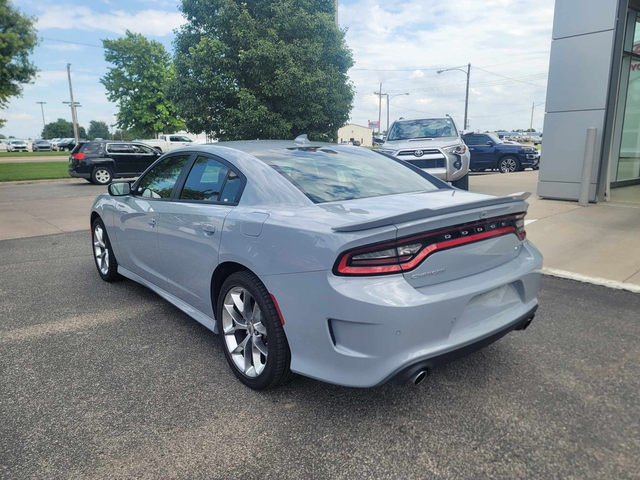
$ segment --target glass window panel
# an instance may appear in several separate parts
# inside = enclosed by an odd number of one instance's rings
[[[172,190],[184,167],[189,159],[189,155],[179,155],[166,158],[158,164],[141,179],[137,189],[136,194],[145,198],[166,199],[170,198]]]
[[[198,157],[191,170],[188,176],[179,199],[202,201],[217,201],[223,184],[228,172],[228,167],[213,159],[205,157]]]

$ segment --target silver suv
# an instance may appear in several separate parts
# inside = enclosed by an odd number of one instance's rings
[[[468,177],[470,160],[470,154],[452,118],[447,116],[443,118],[435,118],[406,120],[402,119],[393,123],[388,133],[385,143],[380,147],[380,151],[406,161],[443,180],[449,182],[454,186],[468,191],[469,185]]]

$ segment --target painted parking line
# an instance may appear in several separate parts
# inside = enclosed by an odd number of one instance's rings
[[[537,221],[537,219],[525,219],[525,226],[526,226],[532,223]]]

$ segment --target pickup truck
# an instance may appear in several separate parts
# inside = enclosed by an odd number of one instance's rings
[[[161,153],[164,153],[185,146],[193,145],[193,140],[186,136],[177,134],[173,134],[171,135],[161,135],[158,139],[140,140],[137,141],[148,145]]]

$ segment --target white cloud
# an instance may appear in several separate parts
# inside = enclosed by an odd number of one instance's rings
[[[135,12],[116,10],[106,13],[98,13],[85,6],[53,5],[44,9],[37,22],[38,30],[54,29],[99,30],[122,34],[127,30],[145,35],[162,36],[170,34],[185,21],[181,14],[177,11],[169,11],[148,9]]]
[[[438,75],[436,70],[453,67],[466,68],[467,63],[472,63],[469,114],[471,129],[524,128],[529,127],[529,118],[525,111],[534,102],[544,101],[546,94],[546,75],[548,67],[554,0],[543,0],[534,3],[524,0],[357,0],[349,5],[340,5],[340,24],[347,29],[347,43],[353,51],[356,64],[349,73],[357,91],[352,118],[355,123],[362,123],[377,114],[377,106],[365,98],[383,82],[383,90],[392,94],[410,92],[410,97],[398,97],[392,100],[391,118],[450,113],[460,125],[463,117],[466,78],[462,72],[452,71]],[[543,109],[536,110],[534,126],[542,127]],[[481,70],[473,66],[522,81],[517,82]],[[428,106],[422,101],[428,97]]]

